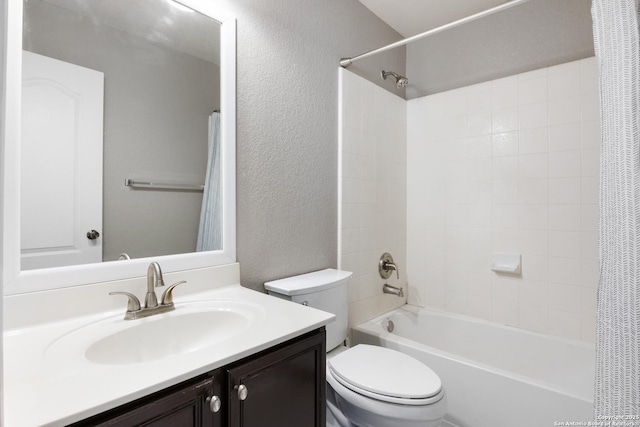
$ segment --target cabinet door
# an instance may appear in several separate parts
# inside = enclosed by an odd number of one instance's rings
[[[207,398],[214,393],[214,376],[207,376],[186,382],[138,400],[124,406],[80,422],[73,426],[97,426],[104,427],[108,426],[129,427],[137,426],[154,427],[198,427],[202,426],[211,427],[220,427],[219,421],[214,424],[214,415],[211,411]]]
[[[261,353],[248,361],[228,369],[229,406],[228,411],[229,427],[325,427],[325,385],[326,367],[325,333],[323,328],[291,343],[286,343],[273,350]],[[247,397],[243,400],[238,391],[241,386],[245,387]]]

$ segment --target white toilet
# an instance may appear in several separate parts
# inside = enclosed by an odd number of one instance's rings
[[[327,427],[439,427],[446,412],[445,392],[437,374],[421,362],[395,350],[369,345],[357,345],[348,349],[342,345],[347,335],[348,306],[347,295],[347,285],[353,273],[331,269],[315,272],[265,283],[265,287],[270,295],[300,303],[335,314],[337,319],[326,326],[327,360]]]

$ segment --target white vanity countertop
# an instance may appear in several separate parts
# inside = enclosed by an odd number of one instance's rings
[[[257,317],[250,327],[236,335],[215,345],[145,363],[110,365],[93,363],[85,358],[83,342],[54,350],[52,343],[58,338],[94,322],[114,317],[123,318],[126,304],[122,301],[122,309],[13,329],[4,332],[4,422],[6,427],[35,426],[63,426],[92,416],[207,372],[321,327],[334,319],[333,315],[235,285],[230,285],[213,290],[190,294],[182,297],[175,296],[176,312],[190,301],[216,300],[249,305],[260,308]],[[135,322],[147,319],[126,321]]]

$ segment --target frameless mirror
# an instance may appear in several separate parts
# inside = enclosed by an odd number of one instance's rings
[[[8,153],[5,159],[5,205],[17,203],[5,209],[5,256],[11,277],[5,277],[5,294],[129,277],[143,273],[137,266],[148,263],[150,258],[161,260],[166,271],[235,262],[235,19],[204,0],[106,0],[10,0],[7,27],[7,86],[20,86],[18,91],[8,91],[5,116],[12,120],[3,136]],[[18,28],[13,19],[20,15],[23,25]],[[10,71],[20,69],[20,81]],[[20,168],[9,166],[16,159]]]

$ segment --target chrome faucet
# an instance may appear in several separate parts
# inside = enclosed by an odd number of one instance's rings
[[[145,304],[142,309],[139,300],[134,294],[126,292],[110,292],[109,295],[124,295],[128,297],[127,310],[125,314],[125,320],[129,320],[147,317],[157,314],[175,310],[172,293],[175,287],[187,281],[181,281],[177,282],[168,287],[163,293],[160,305],[158,303],[154,288],[164,286],[161,267],[157,262],[152,262],[149,266],[147,272],[147,292],[145,296]]]
[[[388,284],[384,284],[383,287],[383,293],[387,294],[391,294],[395,295],[399,297],[404,297],[403,288],[399,287],[392,286]]]
[[[160,266],[157,262],[152,262],[149,266],[147,272],[147,292],[145,298],[145,308],[153,308],[158,306],[158,303],[154,288],[164,286],[164,283],[162,273]]]

